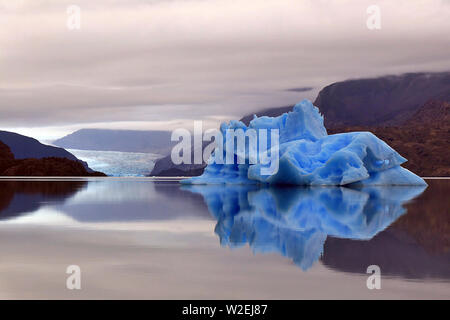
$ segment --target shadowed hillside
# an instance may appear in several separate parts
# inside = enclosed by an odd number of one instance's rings
[[[15,159],[13,154],[8,146],[0,141],[0,176],[105,176],[103,173],[90,171],[88,172],[82,162],[64,158],[50,157],[38,159],[33,158],[27,159]]]
[[[336,127],[328,130],[329,134],[333,133],[359,131],[370,131],[387,143],[408,160],[403,166],[408,169],[421,176],[450,176],[450,102],[434,101],[425,104],[408,120],[401,126],[358,126]]]
[[[397,76],[390,76],[368,79],[360,79],[338,82],[325,87],[319,93],[314,103],[325,117],[325,126],[328,128],[359,125],[364,126],[382,126],[399,125],[408,119],[423,105],[431,99],[450,101],[450,71],[440,73],[410,73]]]
[[[87,171],[88,173],[93,171],[88,167],[87,163],[76,158],[74,155],[62,148],[52,146],[43,144],[37,140],[33,138],[22,135],[12,132],[4,131],[0,131],[0,142],[2,142],[8,146],[15,159],[39,159],[52,157],[59,158],[63,158],[75,161],[80,162]]]
[[[0,141],[7,145],[10,149],[16,159],[36,158],[37,159],[47,157],[51,157],[66,158],[72,160],[78,160],[74,155],[67,151],[62,148],[46,145],[42,144],[37,140],[33,138],[25,136],[12,132],[4,131],[0,131]]]

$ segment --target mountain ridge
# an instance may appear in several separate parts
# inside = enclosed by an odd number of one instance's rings
[[[431,99],[450,101],[450,72],[439,72],[437,73],[409,73],[398,75],[392,75],[374,78],[354,79],[334,83],[322,88],[314,102],[325,118],[325,127],[364,125],[369,126],[383,126],[399,125],[408,119],[422,106]]]
[[[40,159],[52,157],[57,158],[63,158],[74,161],[80,162],[87,172],[94,172],[89,167],[87,163],[77,158],[73,154],[62,148],[43,144],[36,139],[13,132],[5,131],[0,131],[0,142],[3,142],[10,150],[16,160],[25,159]]]
[[[0,141],[0,176],[106,176],[100,172],[88,171],[80,160],[73,160],[66,158],[55,157],[29,158],[15,159],[14,155],[11,151],[8,145]]]
[[[125,130],[103,129],[81,129],[52,142],[57,146],[69,149],[104,151],[135,152],[160,154],[165,155],[169,153],[174,144],[171,140],[171,131],[151,130],[144,131],[138,130]]]

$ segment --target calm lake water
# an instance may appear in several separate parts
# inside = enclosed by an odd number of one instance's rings
[[[263,188],[244,186],[181,186],[176,179],[123,178],[69,179],[0,179],[0,298],[43,299],[100,299],[104,298],[167,299],[273,299],[346,298],[379,299],[401,298],[450,299],[450,180],[427,180],[429,187],[377,187],[358,189],[320,187],[316,188]],[[67,290],[66,285],[66,267],[77,264],[81,269],[82,290]],[[381,271],[381,290],[368,290],[367,285],[367,267],[378,265]]]

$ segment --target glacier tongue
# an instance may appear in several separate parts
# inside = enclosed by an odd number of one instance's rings
[[[226,130],[239,128],[245,131],[249,129],[260,130],[270,130],[275,129],[279,131],[279,138],[276,144],[279,153],[277,158],[278,170],[269,176],[262,173],[267,164],[257,163],[251,163],[247,154],[244,164],[221,164],[214,161],[217,155],[213,154],[202,176],[182,180],[182,184],[259,184],[322,185],[426,185],[425,181],[413,173],[399,166],[406,160],[387,144],[370,132],[356,132],[328,135],[323,123],[323,118],[318,109],[308,100],[304,100],[294,106],[293,110],[278,117],[262,117],[253,119],[248,126],[238,121],[232,121],[228,124],[221,124],[221,132],[225,135]],[[226,159],[226,138],[221,149]],[[237,158],[238,153],[235,145],[233,157]],[[267,151],[260,148],[259,152]],[[273,140],[266,144],[270,146]],[[273,153],[275,148],[269,149]]]

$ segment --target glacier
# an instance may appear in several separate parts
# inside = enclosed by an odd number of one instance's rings
[[[277,253],[289,258],[303,270],[309,269],[320,257],[323,252],[324,244],[328,236],[343,239],[370,240],[407,212],[404,205],[421,194],[427,186],[368,186],[351,188],[330,186],[293,186],[287,187],[273,186],[237,185],[224,186],[218,185],[183,185],[183,190],[202,195],[210,213],[217,221],[215,232],[218,236],[223,247],[238,248],[248,244],[255,253]]]
[[[247,184],[288,185],[322,185],[345,186],[374,185],[427,185],[423,179],[401,166],[407,160],[387,144],[370,132],[353,132],[328,135],[324,123],[324,119],[317,108],[310,101],[305,99],[294,106],[292,111],[277,117],[254,117],[248,127],[240,121],[232,121],[228,123],[222,123],[220,130],[223,136],[227,138],[226,131],[232,129],[241,129],[245,132],[251,128],[257,131],[274,129],[279,131],[278,140],[274,148],[269,136],[269,142],[257,151],[259,155],[277,153],[278,169],[272,174],[263,174],[263,169],[269,165],[261,162],[255,163],[250,162],[248,153],[244,153],[244,161],[229,164],[216,162],[219,151],[222,159],[227,157],[226,145],[229,141],[225,138],[222,142],[221,148],[216,148],[212,154],[203,175],[182,180],[181,184]],[[235,160],[243,157],[235,145],[232,153]],[[250,145],[246,140],[246,149]]]

